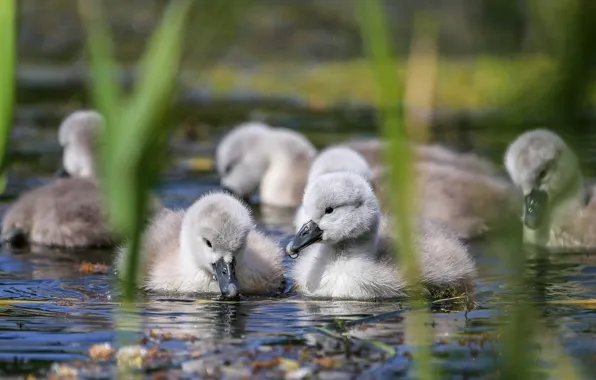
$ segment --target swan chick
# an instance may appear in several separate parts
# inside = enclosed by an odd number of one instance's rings
[[[242,198],[250,197],[258,188],[260,195],[261,202],[267,205],[279,207],[297,207],[300,203],[311,163],[316,154],[316,149],[304,136],[291,130],[283,128],[274,128],[259,122],[249,122],[238,125],[224,136],[216,149],[216,165],[222,187]]]
[[[513,182],[523,192],[524,202],[522,219],[524,227],[524,240],[529,243],[556,248],[587,248],[596,246],[596,210],[593,201],[589,200],[590,194],[586,190],[581,172],[578,158],[560,136],[542,128],[522,133],[508,148],[504,158],[506,168]]]
[[[407,295],[408,285],[399,264],[395,262],[391,239],[380,234],[382,220],[378,202],[369,184],[359,175],[347,172],[337,172],[320,176],[306,187],[303,205],[305,216],[308,220],[287,247],[288,253],[299,256],[292,275],[299,291],[307,296],[339,298],[367,299],[401,297]],[[475,274],[475,266],[466,249],[455,235],[433,224],[423,223],[423,232],[416,237],[421,275],[420,281],[428,289],[451,287],[461,290],[465,289]]]
[[[143,237],[141,249],[141,266],[139,284],[144,289],[164,292],[193,293],[220,293],[227,297],[236,297],[239,293],[248,294],[260,294],[273,292],[279,290],[283,281],[282,253],[276,243],[255,229],[254,222],[248,208],[240,201],[234,197],[225,193],[215,192],[203,196],[186,211],[176,211],[165,209],[151,221]],[[124,273],[126,250],[124,246],[119,252],[116,265],[120,273]]]
[[[313,162],[309,172],[307,183],[311,183],[318,177],[324,174],[343,171],[356,173],[361,176],[369,183],[373,184],[373,174],[371,169],[366,161],[361,155],[351,148],[344,146],[332,146],[321,151]],[[301,205],[297,210],[294,222],[294,227],[297,232],[306,221],[303,216],[304,212]]]
[[[32,190],[22,195],[5,214],[2,225],[2,241],[17,246],[29,243],[70,248],[97,246],[101,247],[115,245],[116,236],[110,229],[104,214],[95,177],[94,153],[98,137],[104,128],[102,116],[94,111],[78,111],[73,113],[64,120],[59,128],[59,141],[63,148],[63,166],[70,178],[58,178],[50,183]]]

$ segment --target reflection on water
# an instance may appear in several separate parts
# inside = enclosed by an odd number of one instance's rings
[[[196,338],[192,347],[252,347],[281,338],[303,336],[310,327],[324,326],[337,320],[350,321],[390,312],[387,318],[347,327],[347,333],[355,337],[380,341],[408,352],[409,339],[404,327],[410,316],[398,301],[360,302],[304,300],[298,296],[287,294],[279,298],[263,298],[247,299],[237,303],[185,298],[170,298],[157,294],[144,294],[136,311],[119,314],[119,286],[110,269],[100,273],[81,272],[81,262],[110,264],[112,252],[102,251],[67,252],[39,247],[26,252],[9,252],[4,249],[0,258],[0,375],[39,372],[55,361],[68,361],[86,358],[86,353],[91,344],[127,339],[135,341],[148,331],[173,334],[168,349],[187,351],[190,343],[176,338],[186,333]],[[593,367],[596,350],[596,307],[588,305],[554,304],[556,300],[596,298],[596,255],[545,255],[539,252],[523,252],[519,254],[529,254],[526,292],[537,305],[548,327],[557,333],[567,350],[586,365]],[[434,354],[446,372],[462,375],[479,375],[495,367],[495,349],[487,334],[494,332],[499,320],[495,306],[500,295],[510,292],[504,282],[504,269],[496,258],[488,254],[480,242],[472,247],[477,257],[481,277],[476,286],[478,308],[467,313],[460,307],[437,307],[431,318],[435,341]],[[217,188],[217,180],[213,177],[168,179],[156,189],[166,205],[172,207],[186,207],[201,194]],[[286,213],[276,214],[268,209],[257,209],[259,226],[285,244],[291,233],[291,217]],[[403,356],[399,356],[366,373],[372,377],[399,373],[409,366]],[[21,183],[18,191],[38,184],[39,180]],[[286,267],[292,266],[292,260],[286,257]]]

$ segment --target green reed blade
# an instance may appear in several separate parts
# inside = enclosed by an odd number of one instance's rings
[[[175,1],[168,8],[158,29],[152,37],[147,50],[141,59],[138,75],[133,95],[127,112],[124,121],[127,128],[122,131],[121,137],[128,142],[120,152],[123,158],[138,160],[148,142],[161,129],[161,123],[151,118],[169,107],[169,101],[175,87],[180,59],[182,51],[182,38],[187,15],[192,4],[191,0]]]
[[[193,2],[189,0],[171,2],[160,24],[149,43],[147,51],[142,60],[134,92],[129,98],[124,99],[120,96],[110,49],[110,39],[99,3],[81,0],[78,5],[88,31],[91,64],[92,70],[92,92],[98,108],[105,116],[108,125],[104,141],[102,167],[104,176],[102,185],[107,196],[110,219],[121,234],[130,240],[126,268],[124,298],[130,300],[134,297],[136,286],[135,282],[138,263],[139,232],[144,218],[147,190],[154,179],[159,165],[143,165],[145,150],[150,146],[157,149],[162,148],[148,142],[165,140],[155,137],[163,130],[161,123],[164,113],[169,105],[175,85],[182,48],[182,36],[188,11]],[[153,153],[152,158],[161,156]]]
[[[0,82],[3,84],[0,87],[0,193],[4,191],[6,183],[5,171],[7,164],[6,156],[11,129],[14,106],[15,86],[16,35],[16,2],[13,0],[1,0],[0,5]]]
[[[378,91],[377,105],[379,109],[382,134],[388,144],[384,157],[388,163],[392,209],[397,222],[400,262],[404,263],[405,275],[412,287],[413,294],[420,296],[422,291],[419,281],[420,270],[412,238],[414,229],[413,221],[416,214],[415,178],[403,115],[403,85],[400,81],[397,71],[397,60],[392,54],[386,22],[380,2],[376,0],[357,0],[357,8],[363,39],[372,63]],[[417,348],[414,354],[416,375],[422,379],[431,379],[436,376],[431,365],[431,336],[426,324],[430,321],[427,308],[412,308],[408,333],[413,335],[413,340]],[[418,301],[425,302],[421,296]]]
[[[161,123],[174,89],[182,47],[182,34],[191,0],[170,3],[162,22],[150,41],[148,51],[143,57],[137,85],[120,124],[120,135],[118,141],[109,142],[114,146],[113,156],[108,157],[108,185],[110,189],[111,214],[115,221],[131,240],[127,259],[124,293],[125,299],[132,300],[136,291],[136,283],[139,259],[140,239],[140,230],[144,219],[147,194],[150,185],[156,177],[159,165],[144,165],[144,158],[150,159],[158,155],[144,154],[147,147],[151,146],[157,149],[163,148],[150,143],[163,128]],[[132,177],[133,181],[126,181]]]
[[[118,133],[114,123],[118,120],[118,112],[121,106],[122,98],[120,92],[116,69],[116,65],[112,57],[112,38],[106,22],[102,3],[91,0],[78,0],[78,9],[84,25],[86,29],[88,42],[87,47],[90,60],[90,70],[92,83],[90,90],[93,100],[96,106],[102,113],[106,120],[106,133],[102,138],[106,141],[110,140],[110,135]]]

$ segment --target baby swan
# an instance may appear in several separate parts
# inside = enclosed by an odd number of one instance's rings
[[[400,297],[407,295],[408,285],[404,278],[403,266],[393,258],[390,237],[381,234],[381,216],[378,202],[369,184],[359,175],[347,172],[337,172],[320,176],[306,187],[303,205],[305,216],[308,220],[287,247],[289,253],[301,253],[292,273],[298,291],[308,296],[332,298],[369,299]],[[421,283],[429,290],[452,288],[463,292],[475,274],[475,266],[466,249],[454,235],[431,223],[424,223],[421,232],[416,237],[418,257],[421,270]]]
[[[316,154],[316,149],[304,136],[291,130],[282,128],[273,128],[263,123],[251,122],[239,125],[226,134],[219,144],[216,150],[216,164],[222,186],[233,193],[241,197],[246,198],[259,189],[261,202],[266,205],[280,207],[297,207],[300,203],[310,165]]]
[[[240,294],[257,294],[270,293],[281,289],[283,280],[282,253],[278,246],[266,236],[255,230],[254,223],[247,207],[234,197],[223,193],[210,193],[200,198],[186,211],[176,211],[164,209],[150,223],[144,235],[141,250],[141,266],[139,284],[143,289],[165,292],[194,293],[220,293],[228,297],[234,297]],[[116,265],[120,273],[124,273],[125,257],[125,248],[119,251]]]
[[[505,155],[505,166],[512,180],[521,190],[524,196],[523,219],[524,238],[526,242],[551,248],[596,248],[596,205],[585,187],[577,156],[559,136],[548,130],[538,129],[521,134],[508,148]]]
[[[335,172],[342,172],[342,171],[355,173],[361,176],[369,183],[373,184],[373,174],[371,169],[368,164],[361,155],[351,148],[344,146],[332,146],[321,151],[313,162],[308,174],[307,184],[312,182],[317,178],[322,175]],[[297,232],[308,219],[304,219],[304,213],[302,205],[297,209],[294,221],[294,227]]]
[[[59,129],[59,141],[63,148],[63,167],[71,178],[59,178],[50,183],[25,193],[15,202],[5,214],[2,225],[2,241],[16,245],[33,244],[68,248],[113,246],[116,242],[116,236],[110,229],[102,209],[97,182],[95,178],[96,172],[94,157],[97,140],[103,128],[103,117],[94,111],[78,111],[65,118]]]

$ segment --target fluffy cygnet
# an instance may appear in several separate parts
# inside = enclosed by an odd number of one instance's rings
[[[367,299],[401,297],[407,295],[408,285],[405,281],[401,264],[395,262],[390,238],[380,234],[381,215],[378,202],[369,184],[359,175],[347,172],[337,172],[320,176],[306,187],[303,205],[305,216],[309,220],[300,230],[287,248],[289,253],[301,253],[292,272],[298,291],[308,296],[338,298]],[[423,223],[423,228],[416,237],[418,258],[421,270],[420,282],[429,289],[453,288],[463,292],[475,274],[475,266],[466,249],[454,235],[432,223]]]
[[[591,193],[585,187],[577,156],[559,136],[548,130],[539,129],[527,132],[518,137],[508,148],[505,155],[505,166],[512,180],[522,190],[524,197],[523,216],[524,240],[529,243],[555,248],[596,248],[596,206]]]
[[[318,177],[324,174],[343,171],[355,173],[361,176],[369,183],[373,184],[373,174],[368,164],[361,155],[352,149],[345,146],[332,146],[321,151],[313,162],[308,175],[307,183],[311,183]],[[294,222],[295,231],[298,231],[304,223],[308,221],[304,216],[302,205],[296,211]]]
[[[97,246],[95,247],[111,246],[116,243],[117,237],[110,229],[102,209],[98,187],[95,177],[96,172],[94,158],[97,139],[103,128],[103,117],[94,111],[78,111],[65,118],[59,129],[59,141],[63,148],[63,167],[72,178],[60,178],[50,183],[30,191],[21,196],[5,214],[2,226],[2,241],[20,245],[27,243],[70,248]]]
[[[152,220],[144,234],[141,249],[141,264],[139,283],[143,289],[165,292],[196,293],[220,293],[225,296],[233,297],[239,294],[262,294],[280,290],[283,281],[282,252],[273,241],[255,229],[253,220],[247,207],[234,197],[223,193],[211,193],[200,198],[186,211],[174,211],[165,209]],[[119,253],[116,266],[122,274],[125,266],[125,247]]]
[[[261,202],[267,205],[281,207],[297,207],[300,203],[310,165],[316,154],[316,149],[304,136],[291,130],[282,128],[273,128],[263,123],[252,122],[239,125],[224,136],[216,150],[216,164],[222,186],[237,195],[244,198],[249,196],[259,188]]]
[[[424,218],[435,221],[447,226],[462,238],[471,239],[479,237],[488,232],[498,230],[507,222],[514,220],[521,204],[521,199],[518,193],[510,182],[501,178],[460,169],[450,165],[443,165],[428,161],[414,163],[414,174],[416,178],[416,195],[420,213]],[[393,195],[387,186],[386,169],[376,172],[377,193],[382,202],[389,201]]]
[[[459,153],[437,144],[427,145],[421,145],[411,144],[412,154],[417,161],[428,162],[456,167],[462,170],[490,175],[494,174],[498,171],[495,166],[484,158],[472,153]],[[373,172],[384,165],[383,149],[385,149],[386,143],[378,139],[364,139],[347,142],[345,145],[355,150],[363,156],[373,170]]]
[[[415,173],[417,177],[417,189],[422,215],[426,218],[439,222],[447,226],[461,237],[467,239],[471,239],[502,226],[503,222],[509,220],[517,214],[521,200],[517,192],[510,182],[501,178],[459,169],[453,166],[437,164],[432,162],[422,162],[415,165]]]

